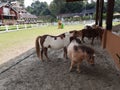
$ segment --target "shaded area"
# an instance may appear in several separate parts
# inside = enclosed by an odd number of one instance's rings
[[[0,72],[4,71],[2,70],[6,70],[6,71],[0,74],[0,90],[119,90],[120,88],[120,76],[114,65],[114,63],[113,61],[106,51],[107,50],[104,50],[99,46],[100,42],[95,40],[94,46],[96,55],[95,62],[96,63],[95,67],[92,67],[85,61],[82,63],[81,68],[82,71],[79,75],[76,71],[70,72],[69,73],[70,61],[69,59],[63,59],[63,51],[61,50],[53,51],[55,50],[49,50],[48,54],[50,58],[53,61],[49,62],[41,62],[37,57],[34,48],[30,50],[22,55],[1,66],[0,65],[0,69],[1,67]],[[14,66],[7,70],[5,69],[11,66],[11,65]],[[88,43],[85,44],[89,45],[90,41],[87,41],[87,39],[84,40],[88,42]]]
[[[120,31],[120,24],[118,25],[113,26],[112,31],[117,32],[115,33],[119,33]]]

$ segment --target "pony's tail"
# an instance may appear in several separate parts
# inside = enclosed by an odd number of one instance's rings
[[[35,45],[36,49],[37,56],[40,58],[40,47],[39,42],[41,37],[39,35],[36,39]]]

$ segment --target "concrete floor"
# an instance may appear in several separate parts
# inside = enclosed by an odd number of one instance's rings
[[[0,66],[0,90],[120,90],[120,75],[118,71],[116,69],[114,63],[112,59],[106,51],[105,49],[104,51],[96,41],[93,47],[94,47],[96,56],[95,59],[95,65],[96,66],[92,67],[85,61],[81,64],[81,69],[82,71],[79,75],[76,71],[70,72],[69,73],[70,61],[69,59],[64,59],[63,56],[63,51],[61,50],[53,51],[55,50],[49,50],[48,54],[50,59],[53,61],[49,62],[46,62],[48,61],[42,62],[37,58],[36,53],[34,48],[6,63]]]

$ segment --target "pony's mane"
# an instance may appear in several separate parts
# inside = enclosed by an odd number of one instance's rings
[[[78,45],[80,46],[74,46],[74,50],[76,51],[80,49],[84,52],[85,52],[90,55],[93,54],[94,54],[94,49],[91,48],[87,46],[83,45]]]

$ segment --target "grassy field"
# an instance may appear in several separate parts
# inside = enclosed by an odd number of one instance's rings
[[[22,30],[14,31],[15,32],[1,33],[0,36],[0,55],[1,59],[0,57],[0,62],[3,62],[7,60],[5,60],[3,61],[2,57],[6,57],[6,58],[3,59],[9,59],[11,58],[7,58],[8,56],[12,58],[13,56],[17,56],[14,54],[19,54],[20,52],[22,53],[25,49],[25,51],[35,46],[35,40],[38,35],[48,34],[53,35],[57,35],[61,33],[73,30],[79,30],[84,27],[82,26],[84,25],[67,25],[63,28],[65,29],[57,29],[57,26],[45,26],[33,28],[25,30],[26,29]],[[2,61],[1,60],[2,58]]]
[[[4,49],[5,48],[10,48],[12,46],[20,45],[20,44],[25,42],[25,43],[30,41],[34,41],[37,36],[39,35],[48,34],[55,35],[65,32],[72,30],[78,30],[82,28],[84,26],[80,25],[73,25],[71,26],[70,24],[69,26],[65,26],[65,28],[63,29],[57,29],[57,26],[47,26],[35,28],[30,29],[26,30],[22,30],[14,32],[5,33],[1,33],[0,36],[0,50]]]

